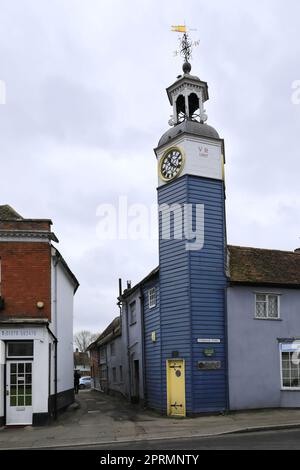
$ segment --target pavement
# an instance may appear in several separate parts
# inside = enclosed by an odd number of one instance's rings
[[[179,419],[169,418],[129,403],[121,397],[112,397],[96,391],[82,390],[77,397],[78,406],[71,406],[69,410],[59,415],[58,420],[50,425],[42,427],[0,428],[0,450],[15,449],[64,448],[97,445],[107,446],[118,443],[126,445],[126,443],[133,442],[157,441],[175,439],[190,439],[219,436],[237,433],[291,429],[300,428],[300,410],[285,409],[244,412],[234,412],[223,415],[205,416],[193,418]]]

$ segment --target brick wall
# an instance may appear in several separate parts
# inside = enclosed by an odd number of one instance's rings
[[[100,376],[99,361],[99,350],[96,348],[90,350],[90,356],[91,370],[91,374],[92,378],[97,379],[99,380]]]
[[[25,220],[10,221],[6,221],[0,220],[0,229],[3,230],[15,230],[36,231],[34,230],[41,231],[50,231],[51,222],[47,220],[43,221],[44,220],[29,220],[23,219]]]
[[[5,309],[0,311],[0,318],[13,317],[34,317],[51,319],[51,248],[49,243],[37,242],[0,242],[0,251],[2,279],[1,284],[1,294],[5,302]],[[44,302],[44,309],[38,309],[36,303],[40,301]]]

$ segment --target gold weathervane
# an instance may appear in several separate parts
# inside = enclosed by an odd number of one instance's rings
[[[174,53],[175,56],[179,55],[183,57],[185,62],[185,63],[189,63],[190,59],[192,58],[192,54],[193,48],[199,46],[200,42],[199,40],[197,41],[192,41],[188,33],[190,31],[197,31],[194,29],[189,29],[184,25],[173,25],[171,30],[172,32],[176,32],[183,33],[183,35],[179,37],[180,47],[178,51],[177,49]]]

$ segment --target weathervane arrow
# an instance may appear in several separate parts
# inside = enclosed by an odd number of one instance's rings
[[[193,42],[190,38],[188,32],[189,31],[196,31],[196,29],[189,29],[184,25],[172,25],[171,30],[172,32],[176,32],[183,33],[182,37],[179,37],[180,47],[180,49],[174,52],[174,56],[181,55],[184,59],[186,64],[189,64],[190,59],[192,58],[192,54],[193,48],[199,46],[200,42],[199,40]]]

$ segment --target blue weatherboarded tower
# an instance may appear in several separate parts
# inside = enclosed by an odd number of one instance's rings
[[[203,105],[209,99],[207,83],[190,74],[191,66],[186,62],[183,66],[183,74],[166,90],[174,115],[170,121],[171,128],[161,138],[155,151],[158,163],[158,200],[160,212],[159,230],[159,301],[154,312],[149,310],[146,302],[144,307],[145,329],[145,360],[147,399],[149,405],[171,416],[184,416],[188,414],[207,412],[219,412],[227,409],[226,319],[226,241],[224,163],[224,143],[215,129],[205,123],[207,119]]]

